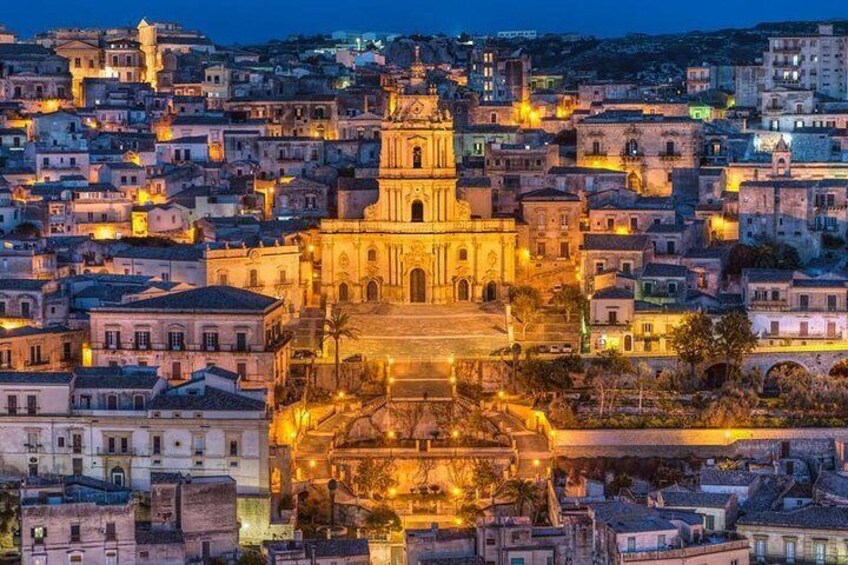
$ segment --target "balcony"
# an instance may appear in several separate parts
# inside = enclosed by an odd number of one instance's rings
[[[754,299],[750,301],[749,308],[750,310],[765,311],[789,311],[790,307],[786,299]]]
[[[50,361],[49,357],[45,358],[30,359],[25,361],[24,365],[27,367],[35,367],[49,365]]]
[[[114,449],[116,450],[109,450],[108,448],[98,447],[96,451],[96,456],[136,456],[141,454],[134,448],[129,448],[126,450]]]
[[[621,159],[625,164],[630,163],[639,163],[645,159],[645,155],[643,151],[639,151],[635,152],[623,152],[621,155]]]

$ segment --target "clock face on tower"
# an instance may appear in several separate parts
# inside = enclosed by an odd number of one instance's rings
[[[419,115],[420,115],[423,110],[423,106],[419,103],[415,103],[412,107],[411,109],[414,115],[418,116]]]

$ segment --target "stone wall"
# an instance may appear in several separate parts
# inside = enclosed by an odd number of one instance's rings
[[[796,428],[786,429],[743,428],[739,429],[649,429],[627,430],[555,430],[554,454],[564,457],[620,457],[627,456],[650,457],[686,457],[692,455],[703,457],[738,456],[756,457],[772,454],[778,456],[785,454],[795,457],[827,457],[835,455],[835,443],[848,440],[848,428]]]

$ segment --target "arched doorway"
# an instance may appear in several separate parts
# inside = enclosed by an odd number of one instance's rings
[[[625,353],[626,352],[631,352],[633,348],[633,339],[631,335],[628,334],[624,336],[623,345]]]
[[[426,303],[426,276],[424,270],[420,268],[416,268],[411,271],[409,276],[410,282],[410,302],[415,303]]]
[[[126,476],[124,471],[121,467],[117,466],[112,468],[110,475],[111,482],[119,486],[126,486]]]
[[[411,221],[413,222],[420,223],[424,221],[424,208],[423,203],[419,200],[414,200],[411,205]]]
[[[469,291],[469,284],[467,279],[461,279],[457,285],[457,300],[462,301],[468,301],[470,292]]]
[[[489,281],[491,282],[487,283],[484,289],[484,295],[483,297],[484,301],[493,301],[497,299],[497,284],[493,281]]]
[[[373,280],[368,282],[366,289],[366,297],[367,301],[371,302],[379,300],[379,288],[377,282]]]
[[[347,283],[344,282],[339,285],[338,290],[338,302],[347,302],[349,299],[349,289]]]

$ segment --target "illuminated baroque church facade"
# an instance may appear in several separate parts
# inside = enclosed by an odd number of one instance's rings
[[[435,94],[399,94],[394,97],[382,126],[378,200],[366,208],[363,219],[342,219],[324,220],[321,225],[322,285],[324,294],[333,302],[445,303],[494,300],[504,295],[507,285],[513,283],[515,267],[516,230],[513,219],[472,219],[469,204],[457,198],[452,118]]]

